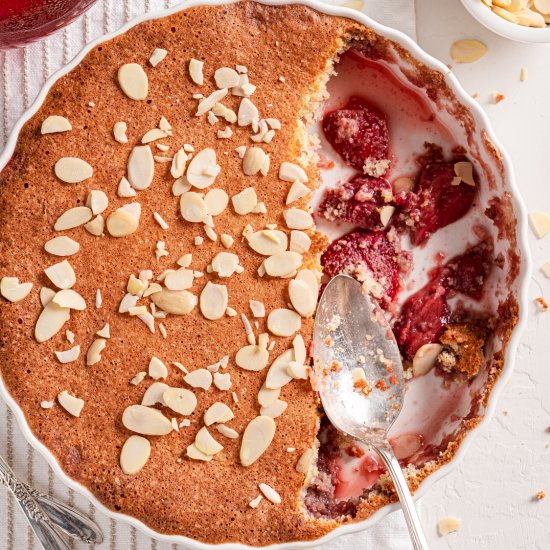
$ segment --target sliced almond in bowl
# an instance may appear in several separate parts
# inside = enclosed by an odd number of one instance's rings
[[[160,411],[141,405],[131,405],[124,410],[122,417],[122,424],[129,430],[144,435],[160,436],[169,434],[173,430],[171,422]]]
[[[120,466],[125,475],[134,475],[141,471],[149,459],[151,448],[150,442],[144,437],[136,435],[131,435],[125,442],[121,450],[120,459]]]
[[[130,63],[121,65],[117,75],[119,84],[125,95],[131,99],[139,101],[146,99],[148,94],[148,78],[143,68],[138,63]]]
[[[55,165],[54,170],[56,176],[65,183],[79,183],[92,177],[93,173],[93,169],[90,164],[80,158],[72,157],[65,157],[58,160]]]
[[[185,415],[191,415],[197,406],[197,399],[194,393],[189,390],[182,388],[169,388],[163,393],[163,398],[165,405],[178,414]]]
[[[241,463],[244,467],[248,467],[258,460],[270,445],[275,435],[276,427],[274,420],[272,418],[264,416],[258,416],[249,422],[243,434],[242,439],[240,453],[240,459]]]

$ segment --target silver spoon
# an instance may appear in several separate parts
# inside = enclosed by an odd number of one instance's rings
[[[320,300],[316,314],[313,339],[314,367],[318,375],[321,401],[328,418],[335,427],[353,438],[367,444],[376,451],[384,463],[394,483],[415,550],[428,550],[428,545],[406,481],[387,437],[388,432],[400,412],[404,396],[404,383],[402,362],[397,343],[381,309],[362,293],[360,284],[354,279],[346,275],[338,275],[328,283]],[[373,389],[368,397],[354,386],[352,371],[362,367],[368,386]],[[374,387],[380,378],[386,381],[387,391],[382,391]],[[388,363],[393,367],[393,384],[389,382]],[[331,368],[337,360],[340,368]]]
[[[9,466],[0,455],[0,482],[8,488],[14,495],[19,505],[44,548],[49,549],[70,548],[57,531],[59,529],[71,537],[89,544],[100,544],[103,540],[103,536],[99,527],[91,520],[78,511],[50,496],[40,492],[17,479]]]

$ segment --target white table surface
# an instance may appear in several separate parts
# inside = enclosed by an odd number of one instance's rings
[[[528,326],[520,346],[513,377],[500,399],[495,417],[472,444],[466,457],[452,473],[432,487],[419,506],[432,550],[548,550],[550,546],[550,434],[545,430],[550,423],[550,312],[539,313],[533,301],[529,306],[530,312]],[[487,112],[502,143],[514,161],[518,183],[529,210],[550,210],[550,127],[550,45],[531,46],[513,43],[500,38],[483,28],[465,11],[459,0],[416,0],[418,42],[430,53],[450,64],[449,47],[457,38],[478,38],[489,46],[489,54],[475,64],[456,66],[452,69],[468,91],[479,94],[479,102]],[[544,278],[537,268],[550,257],[550,237],[539,242],[530,234],[535,268],[530,294],[531,298],[547,294],[550,302],[550,280]],[[450,514],[462,520],[462,530],[445,538],[437,535],[436,524],[439,519]],[[502,92],[507,98],[496,106],[491,95],[496,91]],[[549,495],[545,501],[535,501],[534,494],[544,489]],[[7,548],[2,531],[4,516],[0,520],[0,550]],[[528,80],[520,83],[519,76],[522,66],[529,70]],[[391,527],[393,517],[381,521]]]

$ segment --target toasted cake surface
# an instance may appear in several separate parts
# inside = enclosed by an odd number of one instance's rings
[[[165,319],[168,338],[152,333],[136,318],[116,313],[130,274],[151,268],[156,276],[185,253],[193,253],[191,269],[202,270],[223,247],[205,237],[202,225],[183,222],[171,187],[170,164],[156,163],[153,184],[134,199],[121,199],[115,193],[132,148],[165,115],[173,129],[173,137],[163,141],[171,146],[171,154],[187,142],[197,150],[215,147],[221,173],[212,187],[223,188],[231,196],[253,185],[268,214],[236,215],[230,205],[216,220],[216,232],[232,234],[236,242],[229,251],[238,254],[245,271],[221,282],[228,285],[229,306],[251,318],[249,299],[263,301],[267,311],[287,305],[287,279],[259,280],[255,272],[263,258],[253,252],[240,236],[247,223],[258,229],[271,222],[285,228],[282,212],[290,184],[276,177],[282,161],[298,161],[300,144],[297,120],[327,63],[342,45],[342,35],[357,28],[351,21],[325,16],[302,6],[269,7],[246,1],[226,6],[194,8],[138,25],[126,33],[93,49],[78,67],[54,85],[37,114],[23,127],[14,156],[0,177],[1,271],[35,283],[31,295],[21,302],[0,304],[2,339],[0,366],[5,384],[24,411],[33,432],[50,448],[68,474],[86,486],[108,507],[137,518],[159,532],[180,534],[208,542],[238,541],[258,545],[318,536],[332,526],[306,520],[298,506],[305,475],[294,470],[301,453],[313,445],[318,423],[318,403],[308,381],[295,381],[282,389],[281,396],[290,406],[278,420],[274,441],[263,456],[247,469],[239,464],[240,439],[230,440],[211,430],[225,448],[210,464],[185,458],[185,450],[203,425],[202,414],[215,400],[227,403],[236,415],[229,425],[240,433],[260,411],[256,397],[267,372],[247,372],[234,365],[235,352],[247,343],[240,315],[208,322],[196,308],[190,315]],[[136,386],[128,384],[138,371],[145,371],[153,354],[168,364],[178,360],[191,370],[208,366],[229,354],[232,391],[196,390],[199,403],[191,418],[191,426],[163,437],[151,437],[151,457],[139,475],[126,476],[119,467],[120,449],[130,433],[120,422],[124,408],[140,402],[150,378]],[[247,66],[251,82],[258,87],[252,98],[264,117],[278,118],[283,126],[271,143],[261,145],[272,158],[269,175],[244,176],[235,147],[250,144],[250,129],[234,126],[231,140],[216,139],[216,131],[226,125],[209,126],[204,117],[194,117],[198,102],[191,94],[214,92],[213,73],[217,67]],[[51,285],[42,270],[63,259],[45,253],[44,242],[63,233],[80,243],[80,252],[68,258],[77,275],[76,289],[89,305],[84,312],[75,311],[59,335],[39,345],[32,335],[41,309],[38,288]],[[138,231],[124,238],[94,237],[81,227],[57,233],[52,224],[66,209],[83,205],[91,189],[103,190],[109,197],[108,213],[135,199],[143,207]],[[134,101],[125,96],[115,80],[120,64],[133,62],[143,65],[150,81],[147,101]],[[94,169],[93,177],[81,183],[65,184],[54,176],[53,166],[60,157],[84,158]],[[42,410],[41,401],[52,400],[64,389],[86,401],[80,418],[73,418],[59,406]],[[112,331],[99,363],[86,367],[83,358],[96,333],[108,322]],[[71,347],[64,337],[65,328],[73,332],[83,351],[76,363],[60,364],[53,353]],[[41,122],[49,115],[63,115],[73,124],[71,132],[40,135]],[[283,497],[280,506],[266,502],[254,511],[247,503],[259,494],[258,483],[267,483]],[[205,86],[196,86],[189,78],[187,63],[192,58],[204,61]],[[129,144],[118,144],[113,138],[113,126],[118,120],[127,122]],[[154,48],[165,48],[169,55],[155,68],[146,63]],[[179,370],[169,365],[168,385],[186,388]],[[290,347],[292,338],[277,338],[269,361]],[[157,241],[165,241],[169,256],[157,261],[154,254]],[[302,331],[307,346],[312,328],[312,319],[303,319]],[[192,291],[198,295],[211,275],[196,279]],[[165,232],[152,217],[158,211],[170,227]],[[240,98],[228,96],[223,103],[236,111]],[[102,292],[102,308],[93,307],[97,288]],[[318,178],[315,168],[307,170],[312,186]],[[260,318],[257,333],[266,332],[265,318]],[[198,234],[205,239],[202,247],[192,244]],[[314,262],[314,248],[305,262]],[[232,390],[238,395],[238,403],[233,403]]]

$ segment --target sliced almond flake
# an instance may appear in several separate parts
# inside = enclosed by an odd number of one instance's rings
[[[68,131],[72,130],[72,126],[69,120],[63,116],[55,115],[51,115],[45,119],[42,123],[41,128],[41,134],[44,135],[54,133],[59,133]]]
[[[214,125],[219,121],[218,117],[211,111],[208,112],[207,120],[209,124]]]
[[[264,163],[266,154],[262,148],[256,147],[251,147],[246,149],[243,159],[242,165],[243,171],[245,175],[250,176],[254,175],[260,172]]]
[[[297,361],[291,361],[287,367],[287,373],[292,379],[299,380],[301,379],[306,380],[308,379],[308,367],[302,364]]]
[[[429,343],[421,346],[417,351],[413,359],[413,374],[415,377],[422,376],[430,372],[435,365],[438,357],[444,347],[437,343]]]
[[[242,127],[250,125],[254,123],[254,122],[259,123],[259,113],[257,107],[246,97],[241,100],[238,111],[237,120],[239,126]]]
[[[217,235],[215,231],[210,227],[206,225],[205,224],[204,229],[206,234],[209,239],[214,242],[217,241]]]
[[[192,254],[188,253],[182,256],[178,259],[176,263],[180,266],[185,268],[189,267],[192,262]]]
[[[275,345],[275,340],[272,340],[269,345],[267,349],[269,350],[267,351],[272,351],[274,349]]]
[[[289,229],[303,230],[311,228],[314,224],[314,220],[311,214],[301,209],[295,208],[291,208],[284,211],[283,214],[286,224]]]
[[[44,271],[46,275],[55,286],[60,289],[70,289],[76,282],[76,275],[71,265],[66,259],[61,262],[53,265],[45,269]]]
[[[102,305],[102,297],[100,289],[97,289],[96,292],[95,301],[95,305],[96,309],[100,309]]]
[[[154,176],[154,160],[150,145],[140,145],[133,148],[129,156],[127,165],[128,179],[134,189],[141,190],[148,188],[151,184]]]
[[[119,69],[117,76],[120,87],[127,97],[134,100],[146,100],[148,93],[148,80],[147,75],[141,66],[136,63],[123,64]]]
[[[249,300],[250,310],[251,308],[252,313],[255,318],[261,318],[265,317],[265,306],[262,302],[255,300]]]
[[[475,40],[458,40],[451,45],[451,56],[456,63],[471,63],[476,61],[485,55],[488,50],[486,45],[479,41]]]
[[[145,392],[141,401],[141,405],[146,406],[152,406],[157,404],[166,405],[164,401],[164,395],[165,391],[169,389],[168,385],[162,382],[154,382]]]
[[[171,419],[171,423],[172,423],[173,430],[179,433],[180,431],[178,423],[176,418],[175,417]]]
[[[150,456],[151,448],[150,442],[146,438],[136,435],[131,435],[125,442],[122,447],[119,462],[123,473],[127,475],[134,475],[140,472],[147,462]]]
[[[110,235],[118,238],[127,236],[135,232],[139,225],[139,220],[127,211],[120,208],[108,216],[106,223],[107,229]]]
[[[395,207],[390,205],[386,205],[380,209],[380,220],[383,226],[383,227],[387,227],[395,211]]]
[[[239,257],[235,254],[227,252],[220,252],[212,259],[212,272],[217,273],[219,277],[225,278],[230,277],[235,273],[240,273],[244,269],[239,264]]]
[[[207,455],[214,455],[222,451],[224,447],[215,440],[210,433],[206,427],[200,429],[195,438],[195,446],[202,452]]]
[[[213,382],[216,388],[222,391],[227,391],[231,388],[232,384],[231,379],[231,375],[228,373],[222,373],[216,372],[213,376]]]
[[[517,17],[519,25],[536,28],[546,28],[546,23],[545,16],[538,12],[531,9],[525,9],[525,8],[517,11],[513,14]],[[540,3],[543,0],[539,0]]]
[[[199,271],[195,271],[197,270],[193,271],[194,278],[200,278],[204,276],[204,273]]]
[[[236,213],[240,215],[245,215],[251,213],[254,208],[258,202],[256,192],[254,188],[250,187],[245,189],[239,193],[233,196],[231,200]]]
[[[70,330],[66,330],[66,332],[65,332],[67,340],[71,345],[74,344],[75,338],[75,334],[71,331]]]
[[[195,84],[202,85],[204,84],[203,68],[204,64],[203,62],[196,59],[192,58],[189,62],[188,68],[190,77]]]
[[[159,323],[159,330],[161,334],[164,339],[167,339],[167,331],[165,327],[162,323]]]
[[[267,350],[255,345],[246,345],[237,352],[235,360],[237,365],[245,370],[252,371],[261,371],[266,367],[269,360],[269,354]]]
[[[278,492],[276,491],[270,486],[264,483],[260,483],[259,486],[260,491],[262,492],[265,498],[274,504],[280,504],[282,500]]]
[[[135,296],[129,293],[127,293],[122,299],[119,306],[118,313],[128,313],[129,309],[135,307],[136,304],[140,296]]]
[[[241,314],[241,319],[243,323],[247,340],[250,345],[255,345],[256,343],[256,339],[251,325],[249,320],[248,319],[245,314]]]
[[[220,402],[216,402],[208,408],[204,414],[204,422],[206,426],[210,426],[216,423],[216,424],[228,422],[234,418],[234,414],[230,408],[224,403]]]
[[[294,202],[302,198],[307,196],[311,191],[308,187],[303,184],[301,180],[296,180],[291,186],[287,195],[286,201],[286,205],[292,204]]]
[[[308,178],[306,173],[302,167],[294,163],[288,162],[284,162],[280,164],[279,173],[279,178],[284,181],[287,181],[293,183],[297,181],[304,183],[308,182]]]
[[[212,373],[206,369],[201,368],[196,370],[192,371],[183,378],[186,383],[195,388],[201,388],[205,390],[208,390],[212,384],[213,379],[212,377]]]
[[[304,364],[306,360],[307,354],[304,340],[301,334],[297,334],[293,340],[294,360],[300,364]]]
[[[237,120],[237,114],[231,109],[227,107],[221,103],[216,103],[212,109],[212,113],[217,116],[223,118],[226,122],[231,123],[235,123]]]
[[[258,495],[258,496],[251,500],[248,504],[249,507],[253,509],[257,508],[263,499],[264,498],[262,495]]]
[[[51,301],[61,307],[67,307],[67,308],[81,311],[86,309],[86,303],[84,299],[80,294],[75,291],[71,289],[66,289],[58,291]]]
[[[215,149],[209,148],[205,148],[195,155],[189,164],[187,171],[187,179],[190,184],[199,189],[204,189],[213,184],[220,171],[220,167],[217,165]]]
[[[130,384],[133,385],[139,385],[144,379],[146,375],[146,371],[142,371],[138,373],[130,380]]]
[[[197,399],[194,393],[189,390],[182,388],[167,388],[163,395],[163,400],[166,406],[178,414],[185,415],[189,415],[193,413],[197,405]]]
[[[122,424],[129,430],[144,435],[160,436],[169,434],[173,430],[171,422],[158,410],[141,405],[131,405],[125,409],[122,415]]]
[[[155,356],[153,356],[150,360],[148,367],[148,372],[149,376],[155,380],[164,379],[168,376],[168,369],[164,363],[160,359]]]
[[[75,361],[79,357],[80,353],[80,346],[78,345],[66,351],[56,351],[54,352],[57,358],[60,363],[65,364]]]
[[[256,206],[253,208],[252,213],[267,214],[267,209],[264,202],[258,202]]]
[[[227,127],[223,130],[218,130],[217,133],[217,138],[220,139],[227,139],[231,138],[233,133],[230,127],[226,126]]]
[[[248,73],[248,70],[246,66],[240,65],[235,65],[235,68],[238,73],[240,73],[244,74]]]
[[[170,148],[168,145],[157,143],[156,146],[157,149],[163,152],[167,152]]]
[[[288,286],[290,300],[293,307],[302,317],[307,318],[313,316],[317,303],[317,294],[312,293],[310,287],[303,281],[294,279],[289,282],[289,288]]]
[[[241,463],[244,467],[248,467],[258,460],[270,445],[275,434],[276,426],[273,418],[262,416],[258,416],[249,422],[243,434],[240,452],[240,459]]]
[[[214,74],[216,85],[219,89],[230,88],[234,87],[239,85],[239,74],[233,69],[227,67],[223,67],[216,70]]]
[[[293,334],[301,329],[301,318],[297,313],[291,310],[283,308],[272,310],[267,319],[267,327],[271,333],[277,336],[288,337],[293,335]]]
[[[152,53],[149,59],[149,61],[150,65],[154,67],[164,60],[168,53],[168,51],[162,48],[155,48]]]
[[[208,455],[202,452],[197,448],[195,444],[192,444],[187,447],[186,452],[186,456],[191,459],[204,461],[208,462],[212,460],[213,455]]]
[[[245,155],[247,148],[246,146],[240,146],[236,148],[235,149],[235,150],[240,158],[243,159]]]
[[[185,268],[180,268],[180,269],[173,271],[167,275],[164,281],[165,286],[170,290],[177,291],[186,290],[192,287],[193,283],[194,277],[193,271],[189,270]]]
[[[471,162],[466,161],[462,161],[454,164],[454,171],[457,177],[460,177],[461,181],[462,181],[468,185],[475,187],[476,183],[473,174],[473,166]]]
[[[272,389],[268,389],[264,384],[260,390],[258,394],[258,400],[259,404],[263,407],[267,407],[273,404],[279,398],[280,392],[280,388]]]
[[[270,417],[274,419],[282,415],[288,407],[288,403],[278,399],[270,405],[266,407],[261,407],[260,412],[261,415]]]
[[[233,237],[230,235],[224,233],[220,235],[220,240],[222,244],[225,248],[229,248],[233,245],[234,241]]]
[[[300,457],[295,467],[296,471],[300,473],[307,474],[309,470],[315,456],[315,452],[311,449],[306,449]]]
[[[91,234],[95,236],[99,236],[103,235],[105,226],[105,222],[104,218],[100,215],[98,215],[91,221],[85,224],[84,223],[84,228]]]
[[[219,319],[224,316],[228,301],[228,294],[226,285],[215,284],[209,281],[206,285],[201,293],[199,303],[201,312],[206,319],[213,320]]]
[[[101,354],[107,344],[107,340],[102,338],[96,338],[92,343],[88,349],[86,356],[86,365],[91,366],[101,361]]]
[[[169,226],[158,212],[154,212],[153,215],[154,218],[163,230],[167,230],[169,227]]]
[[[35,339],[40,343],[47,341],[58,333],[61,329],[66,321],[68,321],[70,317],[70,309],[60,307],[50,301],[44,308],[39,317],[35,326]]]
[[[311,238],[305,232],[298,230],[292,230],[291,233],[289,250],[301,254],[305,254],[310,250],[311,246]]]
[[[93,170],[92,166],[82,159],[74,157],[64,157],[57,161],[54,168],[55,175],[64,183],[79,183],[87,179],[91,178],[93,174]]]
[[[60,405],[70,414],[75,417],[79,417],[85,404],[84,400],[81,399],[69,394],[67,390],[64,390],[57,395],[57,399]]]
[[[49,401],[43,400],[45,401],[41,401],[40,406],[43,409],[49,409],[53,408],[54,404],[54,402],[53,401]]]
[[[56,221],[53,228],[57,231],[62,231],[74,228],[84,224],[90,220],[93,215],[91,210],[84,206],[72,208],[64,212]]]
[[[550,278],[550,261],[546,261],[540,268],[543,274],[548,278]]]
[[[264,262],[265,273],[273,277],[287,278],[295,275],[297,269],[302,265],[302,256],[296,252],[284,251],[275,254],[267,258]]]
[[[182,147],[176,153],[172,159],[171,172],[172,177],[179,178],[183,177],[188,158],[187,154]]]
[[[122,177],[119,183],[117,190],[117,195],[122,198],[128,198],[136,196],[136,191],[132,188],[130,183],[126,177]]]
[[[178,291],[163,290],[151,295],[151,300],[160,308],[167,313],[175,315],[184,315],[190,313],[195,307],[198,301],[196,296],[186,290]]]
[[[233,401],[235,404],[239,403],[239,399],[237,393],[234,391],[231,393]]]
[[[281,128],[281,123],[278,119],[274,118],[269,118],[265,119],[267,123],[272,129],[276,130],[280,130]]]
[[[146,286],[144,282],[140,279],[136,278],[135,275],[131,274],[128,281],[126,289],[129,293],[135,296],[141,293],[145,290]]]
[[[216,216],[222,213],[225,209],[229,201],[229,197],[226,192],[222,189],[212,189],[205,195],[204,199],[205,205],[206,203],[207,213],[211,216]]]
[[[225,312],[228,317],[233,317],[237,315],[237,311],[230,307],[227,307]]]
[[[534,2],[529,2],[529,4],[534,4],[535,9],[539,12],[544,15],[550,15],[550,1],[548,0],[534,0]]]
[[[217,424],[215,427],[218,432],[224,436],[230,439],[237,439],[239,436],[238,432],[229,427],[224,424]]]
[[[540,239],[544,238],[550,231],[550,214],[546,212],[529,212],[529,219],[531,227],[537,238]]]
[[[457,531],[461,528],[462,522],[459,518],[453,517],[446,517],[438,521],[437,525],[440,536],[445,536],[449,534]]]
[[[33,287],[33,283],[19,283],[19,279],[15,277],[3,277],[0,282],[0,293],[4,298],[13,303],[20,301],[29,295]]]
[[[294,354],[292,348],[284,352],[274,360],[268,371],[265,383],[266,388],[271,389],[275,389],[280,388],[289,383],[293,378],[288,374],[287,369],[290,362],[294,360]]]
[[[79,243],[70,238],[66,236],[59,236],[51,239],[45,243],[44,248],[48,253],[61,257],[74,255],[79,251],[80,247]]]
[[[220,102],[227,94],[228,90],[224,88],[213,92],[209,96],[204,98],[205,99],[200,100],[195,116],[202,116],[213,108],[215,104]]]
[[[167,137],[167,134],[159,128],[153,128],[145,133],[141,140],[141,144],[147,144]]]
[[[261,230],[247,235],[246,236],[249,246],[256,252],[265,256],[269,256],[286,251],[288,240],[287,236],[284,232],[276,230]]]

